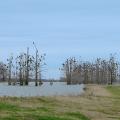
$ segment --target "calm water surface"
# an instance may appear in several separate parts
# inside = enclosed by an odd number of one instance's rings
[[[84,85],[83,84],[79,85],[66,85],[66,83],[62,82],[57,82],[53,83],[52,87],[49,82],[44,82],[42,86],[35,87],[34,85],[35,84],[31,82],[29,85],[30,86],[18,86],[20,85],[14,86],[8,86],[8,84],[6,83],[0,83],[0,96],[11,96],[16,97],[14,96],[19,97],[28,97],[43,96],[50,96],[65,95],[79,95],[83,93],[84,92],[83,87],[84,89]]]

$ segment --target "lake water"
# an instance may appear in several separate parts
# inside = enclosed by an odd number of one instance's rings
[[[37,86],[39,87],[34,86],[34,83],[31,82],[29,85],[30,86],[18,86],[20,85],[14,86],[8,86],[8,84],[6,83],[0,83],[0,96],[6,96],[21,97],[28,97],[43,96],[55,96],[64,95],[62,96],[71,95],[79,95],[83,93],[84,92],[83,87],[84,89],[84,85],[83,84],[79,85],[66,85],[66,83],[62,82],[56,82],[52,84],[54,85],[50,85],[50,83],[48,82],[44,82],[42,86]]]

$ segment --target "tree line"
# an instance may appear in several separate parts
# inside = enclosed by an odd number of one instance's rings
[[[67,84],[82,84],[80,83],[89,84],[112,84],[119,81],[120,83],[120,70],[119,63],[115,58],[115,56],[111,54],[109,59],[108,60],[100,58],[98,58],[94,61],[93,62],[87,61],[88,62],[82,61],[78,62],[75,57],[70,58],[65,61],[62,65],[62,68],[59,70],[62,70],[64,76],[63,77],[65,82],[66,80]]]
[[[82,84],[80,83],[89,84],[112,84],[116,82],[120,82],[120,65],[118,61],[116,60],[115,56],[111,54],[109,58],[109,59],[98,58],[94,61],[80,61],[78,60],[74,57],[69,58],[62,64],[62,68],[59,70],[62,70],[64,76],[62,77],[63,79],[61,80],[67,82],[68,85],[73,84]],[[42,73],[42,69],[45,64],[46,66],[45,59],[46,54],[44,54],[40,55],[38,50],[34,42],[33,42],[35,49],[35,55],[31,55],[29,52],[29,48],[27,48],[26,52],[21,53],[17,56],[14,59],[12,55],[7,59],[7,63],[0,62],[0,81],[8,81],[8,85],[14,85],[18,84],[21,86],[30,84],[29,83],[29,82],[34,80],[35,82],[35,86],[42,85],[42,77],[41,79]]]
[[[36,47],[34,41],[33,43],[35,47],[35,55],[31,55],[29,52],[29,48],[27,48],[27,51],[19,54],[19,55],[14,58],[13,58],[12,54],[7,60],[7,63],[6,64],[2,62],[0,62],[0,80],[2,81],[6,81],[6,80],[8,81],[8,85],[13,85],[20,84],[20,86],[27,85],[28,85],[31,80],[34,80],[35,82],[35,86],[41,85],[42,83],[42,77],[41,79],[42,73],[42,68],[45,64],[45,62],[44,62],[46,54],[44,54],[40,55],[38,49]]]

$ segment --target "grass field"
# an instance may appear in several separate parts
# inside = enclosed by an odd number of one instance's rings
[[[81,96],[59,96],[49,97],[29,98],[18,98],[4,97],[0,98],[0,120],[120,120],[120,86],[105,86],[91,85],[87,85],[87,88],[86,93]]]
[[[108,86],[107,88],[114,96],[119,97],[120,97],[120,86]]]

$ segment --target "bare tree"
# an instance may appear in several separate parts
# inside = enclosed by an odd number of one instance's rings
[[[8,85],[11,85],[12,81],[11,80],[12,73],[13,61],[13,56],[10,56],[10,58],[6,60],[8,61],[8,67],[7,65],[8,71]]]
[[[45,60],[45,56],[46,56],[46,54],[44,54],[40,56],[39,52],[38,51],[37,47],[36,47],[35,43],[33,42],[33,45],[34,45],[36,51],[34,62],[35,63],[34,69],[35,68],[35,86],[41,85],[42,84],[42,80],[41,80],[41,72],[42,72],[42,68],[45,65],[45,63],[43,64],[43,61]],[[39,80],[39,81],[38,80]],[[39,82],[39,83],[38,83]]]
[[[7,68],[6,64],[5,64],[1,62],[0,63],[0,78],[3,82],[4,81],[6,80],[7,72]]]
[[[61,70],[63,71],[68,85],[72,84],[74,81],[72,81],[72,78],[76,68],[76,59],[74,58],[71,58],[67,59],[65,63],[64,62]]]

